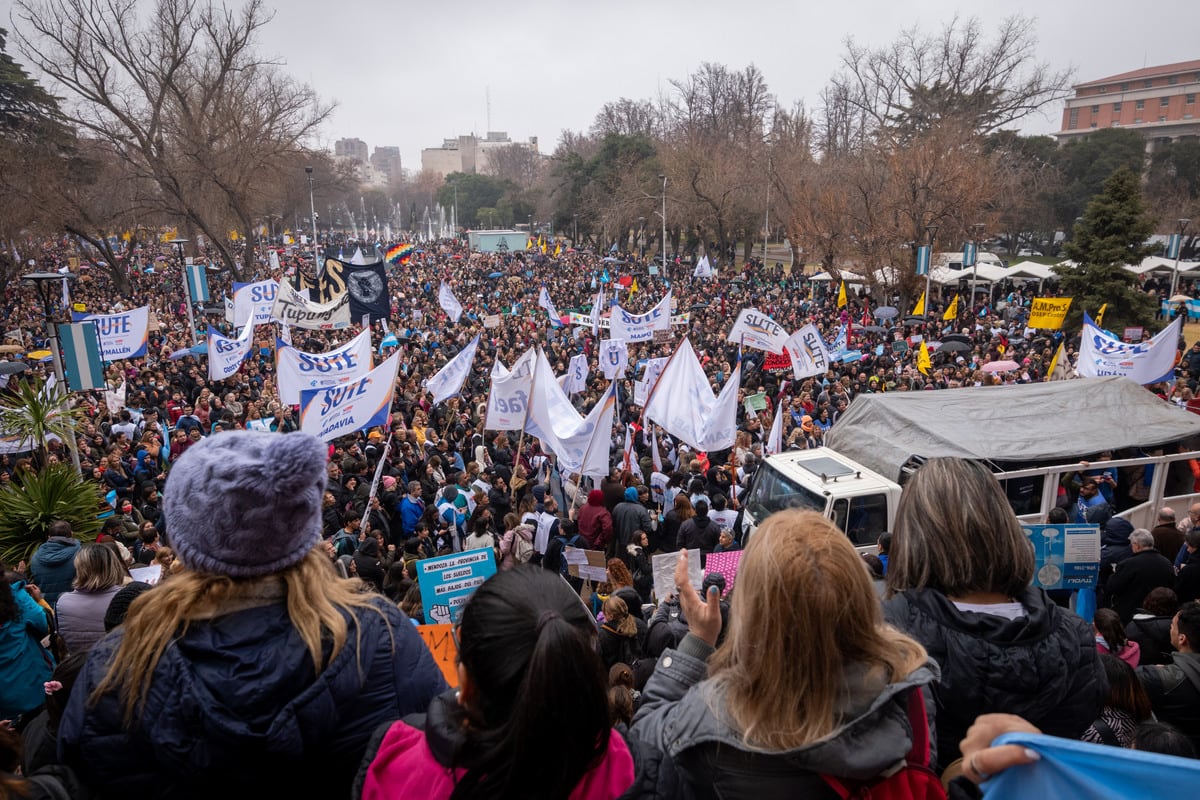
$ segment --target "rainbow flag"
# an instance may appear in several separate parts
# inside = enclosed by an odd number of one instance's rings
[[[415,249],[413,243],[401,243],[388,248],[385,253],[385,259],[388,263],[397,264],[405,264],[410,261]]]

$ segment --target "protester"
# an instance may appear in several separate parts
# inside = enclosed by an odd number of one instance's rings
[[[1140,645],[1135,641],[1128,640],[1121,621],[1116,612],[1110,609],[1099,609],[1095,612],[1093,624],[1096,634],[1095,638],[1098,651],[1102,654],[1110,654],[1118,657],[1132,668],[1138,666],[1140,662],[1141,650]]]
[[[450,798],[574,798],[578,800],[614,800],[634,783],[634,762],[623,736],[611,728],[607,673],[596,652],[596,626],[576,596],[554,573],[530,567],[518,567],[492,576],[467,600],[457,630],[459,691],[434,697],[425,715],[396,722],[375,733],[354,793],[368,800],[397,797]]]
[[[29,574],[30,582],[36,584],[42,592],[46,602],[52,606],[56,603],[60,595],[71,590],[75,576],[74,559],[81,546],[81,542],[74,538],[70,524],[64,520],[54,520],[47,527],[47,539],[35,552],[29,564]]]
[[[1141,606],[1125,629],[1126,637],[1140,646],[1140,664],[1166,664],[1171,663],[1170,655],[1174,650],[1171,633],[1173,619],[1179,608],[1179,601],[1174,591],[1167,588],[1158,588],[1151,591],[1143,601]]]
[[[898,506],[887,578],[890,597],[885,603],[885,618],[920,641],[942,670],[931,689],[937,705],[938,762],[944,767],[960,756],[958,744],[976,717],[1002,710],[1020,715],[1050,734],[1077,739],[1100,712],[1106,689],[1090,626],[1074,614],[1055,605],[1041,589],[1033,588],[1034,554],[998,482],[983,463],[955,458],[929,459],[906,484]]]
[[[926,691],[937,675],[920,644],[883,624],[880,607],[858,555],[840,530],[813,512],[781,511],[766,519],[742,556],[738,577],[738,599],[731,610],[727,640],[713,652],[721,626],[718,588],[710,587],[703,598],[688,588],[687,557],[681,554],[674,574],[689,631],[677,648],[665,652],[644,691],[631,733],[657,765],[657,796],[823,796],[831,793],[823,774],[854,783],[873,780],[894,767],[912,748],[914,730],[928,734],[932,705]]]
[[[103,544],[86,544],[79,550],[74,560],[75,570],[74,589],[60,597],[56,605],[58,629],[70,653],[88,652],[105,634],[104,618],[111,600],[121,589],[127,578],[126,570],[113,550]]]
[[[1174,588],[1176,579],[1175,571],[1171,561],[1156,550],[1153,536],[1147,529],[1135,529],[1129,538],[1132,555],[1118,564],[1115,573],[1103,587],[1101,602],[1110,604],[1127,625],[1143,598],[1156,587]]]
[[[97,645],[70,699],[60,735],[62,757],[90,786],[107,794],[208,797],[216,793],[283,792],[300,796],[332,796],[346,792],[372,728],[384,719],[420,710],[445,684],[429,653],[400,612],[377,595],[360,592],[355,582],[337,580],[320,551],[321,501],[325,486],[325,446],[310,436],[229,431],[196,444],[177,461],[167,484],[164,508],[186,571],[134,601],[126,621]]]
[[[54,666],[49,654],[40,643],[49,631],[47,613],[38,602],[40,595],[37,588],[19,579],[10,583],[6,576],[0,583],[0,720],[13,720],[40,707],[44,701],[44,682],[49,679]]]
[[[1182,605],[1172,620],[1171,636],[1176,652],[1172,654],[1172,663],[1168,665],[1150,665],[1137,668],[1137,675],[1148,695],[1156,717],[1175,726],[1190,738],[1196,749],[1200,752],[1200,601],[1192,601]]]
[[[1127,661],[1102,652],[1100,659],[1108,684],[1108,695],[1100,715],[1082,735],[1080,740],[1094,743],[1127,748],[1132,746],[1135,731],[1139,724],[1149,719],[1151,715],[1151,702],[1136,676],[1133,668]]]

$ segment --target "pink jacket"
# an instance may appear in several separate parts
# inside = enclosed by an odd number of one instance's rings
[[[388,730],[367,770],[363,787],[363,800],[401,800],[408,798],[439,800],[449,797],[455,785],[455,778],[464,774],[466,770],[450,770],[437,762],[426,741],[424,732],[401,722],[396,722]],[[570,800],[614,800],[632,784],[635,776],[633,760],[623,737],[614,731],[610,737],[607,752],[596,767],[586,773],[569,796]]]
[[[1097,648],[1100,653],[1111,653],[1135,668],[1139,666],[1140,660],[1140,647],[1139,643],[1131,640],[1127,641],[1120,653],[1112,653],[1105,642],[1102,637],[1097,637]]]

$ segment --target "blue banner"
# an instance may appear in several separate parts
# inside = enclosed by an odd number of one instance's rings
[[[491,546],[444,557],[422,560],[417,563],[418,579],[426,624],[457,623],[468,598],[486,579],[496,573],[495,551]]]
[[[210,302],[210,294],[207,277],[206,268],[203,264],[187,263],[184,268],[190,300],[193,304]]]
[[[1098,525],[1070,524],[1053,525],[1021,525],[1034,550],[1036,561],[1034,585],[1045,590],[1065,589],[1069,590],[1094,587],[1098,580],[1101,551],[1100,531]]]
[[[86,321],[72,324],[58,324],[59,342],[65,374],[69,386],[72,391],[86,391],[105,388],[103,359],[101,353],[96,321]]]
[[[977,248],[976,244],[972,243],[966,243],[964,246],[962,264],[964,268],[974,266],[976,262]]]
[[[108,362],[145,356],[148,338],[149,307],[145,306],[121,313],[109,314],[95,314],[73,313],[72,322],[95,321],[100,339],[101,351],[104,361]]]
[[[916,274],[919,276],[925,275],[930,271],[931,246],[919,246],[917,252],[917,263]]]

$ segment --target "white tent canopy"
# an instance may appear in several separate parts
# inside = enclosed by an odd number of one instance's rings
[[[861,276],[844,270],[840,272],[841,280],[853,283],[861,283],[866,280]],[[807,278],[811,281],[827,282],[835,279],[827,272],[821,271]]]
[[[932,282],[940,286],[956,286],[961,279],[974,280],[979,284],[992,284],[1009,276],[1007,269],[991,264],[980,263],[976,267],[959,269],[950,269],[946,267],[937,267],[931,270],[930,274]]]
[[[1031,279],[1044,280],[1058,277],[1051,267],[1037,262],[1029,261],[1023,261],[1009,267],[1007,271],[1007,277],[1014,279]]]

